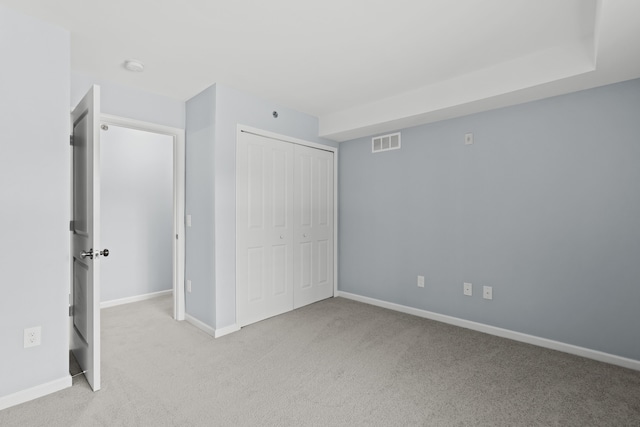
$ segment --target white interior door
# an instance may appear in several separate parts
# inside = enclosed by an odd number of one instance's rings
[[[296,144],[294,156],[294,304],[294,309],[333,296],[334,284],[334,193],[333,153]]]
[[[72,191],[72,216],[71,228],[72,234],[72,306],[71,348],[92,389],[96,391],[100,389],[100,224],[99,220],[100,206],[100,184],[99,180],[100,146],[99,120],[100,116],[100,91],[98,86],[93,86],[73,111],[71,115],[73,132]]]
[[[237,146],[237,259],[236,263],[237,285],[237,320],[240,327],[293,309],[293,145],[283,142],[247,133],[240,133]]]

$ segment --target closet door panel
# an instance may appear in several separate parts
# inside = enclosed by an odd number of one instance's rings
[[[237,145],[237,221],[236,280],[237,284],[238,312],[237,317],[239,325],[243,326],[293,309],[293,148],[291,144],[247,133],[241,133]]]
[[[334,216],[333,177],[333,153],[327,151],[296,145],[294,153],[294,307],[297,308],[333,296],[333,245],[333,220]]]

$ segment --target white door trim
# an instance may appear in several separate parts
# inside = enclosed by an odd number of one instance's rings
[[[173,161],[174,189],[173,196],[174,216],[173,235],[178,237],[173,242],[173,276],[174,320],[185,320],[184,270],[185,262],[185,223],[184,219],[185,203],[185,133],[184,129],[175,128],[148,122],[105,114],[101,114],[101,123],[102,123],[166,135],[173,137]]]
[[[243,132],[281,141],[294,144],[315,148],[333,153],[334,189],[333,187],[334,207],[334,237],[333,241],[334,251],[334,285],[333,296],[338,296],[338,252],[337,248],[338,244],[338,151],[337,147],[312,142],[280,134],[240,124],[238,124],[236,135],[236,163],[237,161],[237,143],[240,137]],[[238,325],[238,299],[237,274],[236,276],[235,290],[236,298],[236,309],[235,324]],[[236,207],[237,205],[238,194],[237,177],[237,171],[236,173]],[[236,225],[236,244],[238,239]],[[234,258],[237,257],[237,249]]]

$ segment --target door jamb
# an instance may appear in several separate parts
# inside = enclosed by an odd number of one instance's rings
[[[334,279],[334,284],[333,297],[338,296],[338,198],[338,148],[332,146],[308,141],[244,125],[238,123],[236,134],[236,143],[235,148],[237,149],[237,143],[240,137],[241,133],[248,133],[288,143],[300,145],[331,152],[333,153],[333,165],[334,175],[333,179],[334,213],[333,248],[334,260],[334,267],[333,271]],[[238,309],[237,286],[237,275],[236,273],[235,291],[236,299],[235,324],[238,325]],[[237,257],[237,223],[236,226],[236,252],[233,258]],[[237,204],[237,170],[235,179],[236,189],[236,206]],[[236,165],[237,163],[237,151],[236,152]],[[237,211],[236,213],[236,223],[237,221]]]
[[[173,243],[173,316],[175,320],[184,320],[185,314],[184,270],[185,266],[185,223],[184,219],[185,205],[185,130],[181,129],[123,117],[106,114],[101,114],[100,119],[101,123],[109,124],[122,127],[166,135],[173,137],[173,177],[174,181],[173,202],[173,234],[177,239],[172,239]]]

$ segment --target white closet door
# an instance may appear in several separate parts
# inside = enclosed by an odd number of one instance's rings
[[[237,319],[240,327],[293,309],[293,158],[294,146],[291,144],[243,132],[238,139],[237,152],[237,257],[236,263],[238,310]]]
[[[294,154],[294,261],[294,309],[333,296],[334,278],[333,269],[334,265],[334,199],[333,190],[334,186],[333,153],[296,144]]]

